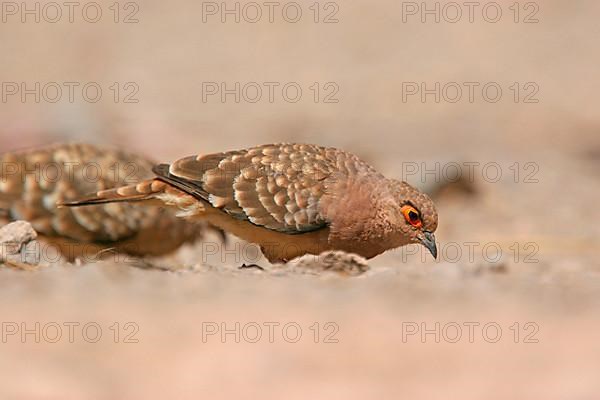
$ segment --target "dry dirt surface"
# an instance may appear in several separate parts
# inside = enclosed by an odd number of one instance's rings
[[[183,1],[135,1],[137,23],[115,23],[111,4],[102,2],[104,19],[94,24],[80,18],[55,22],[22,20],[8,13],[0,24],[0,75],[4,84],[0,112],[0,144],[2,151],[66,140],[95,142],[126,148],[164,162],[188,155],[283,141],[306,142],[343,148],[359,155],[390,177],[403,179],[431,193],[439,210],[439,261],[416,246],[391,251],[367,261],[353,255],[334,253],[275,266],[258,257],[256,248],[231,238],[226,245],[210,237],[161,258],[140,259],[106,254],[104,258],[62,262],[30,232],[21,236],[26,243],[3,250],[0,271],[0,399],[260,398],[265,399],[345,398],[506,399],[596,399],[600,397],[600,261],[600,179],[599,54],[598,1],[518,3],[517,23],[510,3],[499,2],[503,19],[489,23],[478,10],[471,24],[466,7],[459,22],[421,20],[421,14],[403,15],[403,2],[388,0],[320,3],[320,21],[336,9],[337,24],[315,23],[310,4],[302,2],[303,19],[296,24],[277,17],[274,22],[221,21],[220,14],[202,15],[206,2]],[[263,98],[255,103],[241,92],[241,98],[206,94],[215,82],[233,88],[253,81],[263,88]],[[65,92],[59,101],[51,102],[54,91],[21,97],[12,84],[58,82]],[[78,90],[72,103],[63,82],[95,83],[103,89],[103,98],[93,103]],[[277,90],[271,103],[264,82],[295,83],[303,89],[303,98],[292,103]],[[44,254],[21,265],[6,254],[8,250]],[[423,83],[433,89],[440,82],[439,98],[408,94]],[[486,84],[503,89],[496,102],[480,91]],[[474,101],[468,101],[468,82],[477,82]],[[454,102],[455,82],[463,89],[462,98]],[[135,10],[120,3],[122,19]],[[139,101],[124,102],[125,94]],[[321,90],[315,100],[314,82]],[[328,94],[338,102],[324,102]],[[261,267],[237,268],[254,263]]]

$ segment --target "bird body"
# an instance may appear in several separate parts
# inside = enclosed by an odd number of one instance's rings
[[[357,156],[341,150],[314,145],[281,143],[264,145],[242,150],[185,157],[170,164],[160,164],[154,167],[155,177],[137,184],[98,192],[92,196],[63,204],[67,206],[77,206],[127,201],[158,202],[177,208],[181,217],[204,220],[246,241],[259,244],[264,255],[272,262],[286,261],[304,254],[318,254],[327,250],[342,250],[371,258],[387,250],[411,243],[423,243],[435,254],[435,243],[433,233],[437,227],[437,214],[430,198],[406,183],[386,178]]]

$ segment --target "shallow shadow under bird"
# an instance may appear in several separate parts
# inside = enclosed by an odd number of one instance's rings
[[[72,201],[62,201],[61,205],[71,207],[129,202],[156,203],[171,206],[178,210],[178,215],[187,219],[206,221],[246,241],[258,244],[266,257],[271,263],[284,262],[305,254],[318,254],[328,250],[341,250],[371,258],[387,250],[413,243],[421,243],[437,258],[437,251],[434,233],[439,222],[434,204],[428,196],[405,182],[386,178],[357,156],[341,150],[314,145],[282,143],[264,145],[242,150],[186,157],[169,164],[158,164],[153,169],[155,177],[134,185],[99,191],[93,195]]]
[[[119,203],[90,208],[57,208],[57,203],[74,200],[92,192],[136,183],[152,177],[153,162],[139,155],[119,150],[84,144],[59,144],[50,146],[0,155],[0,224],[15,220],[25,220],[30,222],[42,240],[58,248],[69,261],[79,257],[89,257],[108,249],[138,256],[157,256],[167,254],[187,242],[191,242],[201,237],[206,228],[206,224],[186,221],[176,217],[174,211],[153,207],[139,207],[133,204]]]

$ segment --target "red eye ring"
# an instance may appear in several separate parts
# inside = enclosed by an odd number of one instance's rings
[[[422,221],[417,210],[413,207],[409,205],[404,205],[401,209],[401,211],[407,222],[411,225],[415,227],[420,228],[422,225]]]

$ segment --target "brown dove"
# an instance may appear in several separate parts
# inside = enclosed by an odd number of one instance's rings
[[[78,206],[132,201],[165,204],[179,209],[178,215],[191,219],[206,221],[246,241],[258,244],[268,260],[273,263],[286,261],[304,254],[317,254],[329,250],[341,250],[371,258],[388,250],[412,243],[422,243],[436,258],[437,252],[434,234],[439,222],[435,206],[429,197],[405,182],[386,178],[367,163],[353,154],[337,149],[308,144],[293,144],[283,143],[263,145],[246,149],[205,155],[194,155],[180,159],[170,164],[160,164],[154,167],[155,177],[134,185],[100,191],[89,197],[61,204],[68,206]]]
[[[113,248],[120,252],[137,255],[162,255],[174,250],[184,243],[197,239],[203,233],[203,226],[196,223],[191,223],[176,217],[173,212],[155,207],[137,207],[132,204],[118,203],[89,208],[57,208],[56,203],[73,200],[95,191],[136,183],[153,176],[151,169],[154,163],[141,156],[123,151],[84,144],[58,144],[50,146],[0,155],[0,225],[15,220],[28,220],[45,241],[58,247],[68,259],[93,255],[104,249]]]

